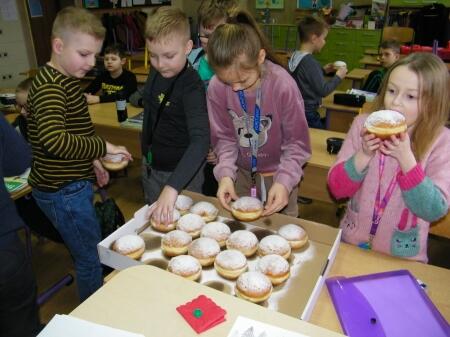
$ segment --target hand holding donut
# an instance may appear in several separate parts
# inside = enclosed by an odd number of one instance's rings
[[[165,185],[160,194],[158,199],[149,209],[147,213],[147,217],[152,219],[158,223],[162,223],[166,225],[171,223],[172,221],[174,207],[178,194],[177,190],[172,187],[168,185]]]
[[[280,183],[274,182],[268,193],[267,201],[262,216],[267,216],[280,211],[288,204],[289,198],[289,193],[286,187]]]
[[[411,149],[410,138],[407,132],[402,132],[397,136],[393,135],[388,139],[384,140],[381,144],[380,148],[380,152],[385,155],[390,156],[396,158],[404,174],[417,165],[417,162]]]
[[[230,211],[231,209],[229,205],[229,204],[232,200],[236,200],[239,198],[238,197],[235,191],[234,184],[233,180],[229,177],[223,177],[220,181],[217,193],[217,197],[224,208]]]

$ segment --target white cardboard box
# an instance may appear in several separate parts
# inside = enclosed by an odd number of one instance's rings
[[[296,288],[299,297],[283,299],[277,310],[292,316],[292,307],[295,307],[300,314],[295,316],[304,320],[308,321],[322,288],[327,275],[334,261],[341,239],[341,230],[325,225],[301,219],[291,217],[281,214],[275,214],[269,217],[262,218],[257,221],[250,223],[266,230],[275,231],[281,226],[285,224],[292,223],[301,225],[306,231],[309,237],[309,244],[305,251],[305,261],[303,261],[302,269],[303,273],[301,280],[301,284],[296,283],[289,286]],[[101,263],[119,270],[122,270],[129,267],[144,264],[142,262],[131,259],[112,250],[110,248],[115,240],[127,234],[134,234],[142,232],[148,225],[145,216],[148,206],[146,205],[137,211],[133,218],[97,245]],[[216,198],[207,197],[199,194],[183,190],[183,194],[187,195],[194,199],[194,202],[201,201],[208,201],[214,203],[219,210],[219,215],[231,219],[232,217],[230,213],[222,208]]]

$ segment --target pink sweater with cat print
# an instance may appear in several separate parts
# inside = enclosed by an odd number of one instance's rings
[[[280,183],[287,188],[289,192],[298,184],[303,173],[302,167],[310,157],[311,152],[308,128],[305,116],[303,100],[296,84],[292,77],[280,66],[266,60],[263,66],[261,108],[261,117],[257,169],[259,173],[275,173],[274,181]],[[251,151],[248,138],[245,137],[247,133],[238,94],[232,90],[230,86],[222,83],[215,75],[210,82],[207,93],[208,112],[211,130],[211,141],[218,158],[218,163],[214,169],[214,173],[217,180],[227,176],[235,180],[238,168],[250,170]],[[247,108],[251,117],[250,125],[253,126],[253,117],[257,90],[245,93]]]
[[[427,239],[430,222],[447,213],[450,199],[450,130],[443,127],[428,152],[417,166],[405,174],[402,173],[395,158],[386,156],[384,172],[381,177],[381,197],[382,199],[392,178],[396,177],[396,185],[383,214],[376,233],[372,243],[372,249],[392,255],[420,261],[427,262]],[[353,159],[354,154],[362,147],[362,141],[360,133],[367,115],[361,115],[355,119],[338,155],[337,160],[329,172],[328,183],[331,193],[337,198],[350,198],[345,215],[340,224],[343,231],[343,240],[354,245],[361,245],[368,241],[377,191],[379,183],[379,152],[373,157],[365,171],[360,175],[354,170]]]

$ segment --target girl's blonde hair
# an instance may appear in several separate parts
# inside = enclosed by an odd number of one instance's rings
[[[277,58],[274,54],[268,41],[251,15],[246,10],[240,10],[227,20],[227,23],[216,28],[209,40],[207,46],[208,62],[214,70],[227,68],[234,64],[238,57],[245,54],[245,60],[239,66],[245,69],[252,69],[258,66],[259,51],[263,48],[266,52],[266,58],[275,63],[280,64]]]
[[[447,68],[442,60],[433,54],[429,53],[414,53],[397,61],[388,71],[382,83],[379,94],[374,104],[374,110],[384,109],[384,100],[390,76],[393,70],[400,66],[405,66],[411,71],[417,74],[419,80],[418,113],[418,117],[414,124],[411,136],[411,143],[413,152],[418,160],[422,160],[427,151],[433,143],[442,127],[444,127],[449,117],[450,105],[449,101],[450,79]]]

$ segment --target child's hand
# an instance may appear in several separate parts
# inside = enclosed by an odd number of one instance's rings
[[[216,165],[217,163],[217,156],[214,151],[215,150],[209,149],[209,151],[207,155],[206,159],[209,164]]]
[[[339,67],[337,71],[336,70],[336,74],[339,78],[344,79],[348,71],[347,67]]]
[[[97,159],[93,161],[93,164],[94,170],[96,177],[98,186],[101,187],[105,186],[108,184],[109,180],[109,172],[106,170],[98,159]]]
[[[380,147],[381,143],[381,140],[375,136],[375,135],[368,132],[366,128],[362,128],[360,135],[362,139],[362,150],[364,154],[370,158],[374,156],[376,152]]]
[[[417,165],[417,162],[412,151],[411,146],[410,139],[408,133],[404,132],[399,135],[399,137],[392,135],[390,139],[384,140],[381,144],[380,148],[380,152],[387,156],[390,156],[396,158],[404,174]]]
[[[108,142],[106,142],[106,150],[108,154],[121,154],[123,155],[125,160],[132,161],[132,157],[131,155],[124,146],[122,146],[114,145]]]
[[[173,223],[173,215],[174,207],[178,194],[177,190],[170,186],[165,185],[161,192],[157,201],[153,205],[153,207],[150,207],[146,215],[148,219],[153,218],[157,223],[161,223],[167,225]]]
[[[86,100],[88,104],[96,104],[100,102],[100,97],[98,96],[87,93],[85,93]]]
[[[332,72],[335,71],[335,67],[334,67],[333,63],[329,63],[323,66],[323,68],[324,72],[327,74]]]
[[[217,193],[217,197],[224,208],[230,211],[231,210],[229,204],[231,200],[235,200],[239,198],[236,194],[233,180],[229,177],[223,177],[220,181]]]
[[[267,201],[262,216],[267,216],[280,211],[288,204],[289,198],[289,193],[285,186],[279,183],[274,182],[268,193]]]

